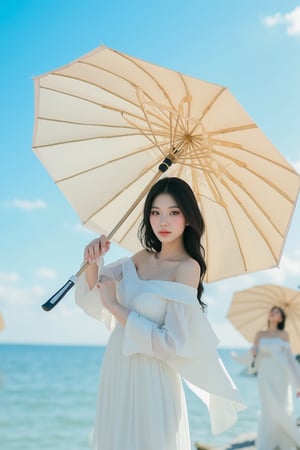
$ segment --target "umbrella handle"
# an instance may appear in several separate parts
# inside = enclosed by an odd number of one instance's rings
[[[65,284],[41,306],[43,310],[47,312],[51,310],[56,306],[75,284],[78,278],[87,268],[89,264],[88,262],[85,262],[76,274],[76,275],[71,276]]]
[[[67,282],[49,299],[42,305],[43,310],[48,311],[49,311],[54,308],[67,293],[75,284],[76,280],[77,280],[77,276],[71,276]]]

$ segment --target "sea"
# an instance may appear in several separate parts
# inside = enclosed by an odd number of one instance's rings
[[[89,450],[96,405],[96,399],[101,365],[105,349],[105,346],[72,346],[0,344],[0,450]],[[220,355],[227,369],[241,393],[242,397],[248,408],[239,414],[239,419],[231,429],[219,435],[213,435],[211,431],[206,407],[202,403],[189,389],[185,387],[189,415],[192,449],[195,450],[195,443],[221,447],[227,445],[240,435],[255,432],[259,415],[259,402],[256,377],[246,375],[243,369],[231,356],[232,351],[240,352],[240,349],[219,349]],[[295,418],[300,417],[300,398],[296,402]]]

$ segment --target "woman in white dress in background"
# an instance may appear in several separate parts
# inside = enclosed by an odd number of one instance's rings
[[[258,383],[261,405],[261,414],[258,426],[258,432],[256,442],[256,450],[293,450],[300,447],[300,430],[297,426],[295,417],[293,415],[293,396],[292,387],[296,392],[298,397],[300,394],[300,365],[295,359],[290,348],[288,333],[284,330],[286,317],[285,312],[280,308],[275,306],[269,311],[268,322],[268,329],[257,333],[252,350],[255,360],[255,368],[257,369]]]
[[[203,289],[202,281],[206,270],[203,246],[199,243],[204,230],[204,223],[194,195],[188,184],[177,178],[164,178],[156,183],[150,190],[145,202],[143,220],[139,230],[139,237],[144,249],[129,258],[124,258],[102,268],[101,258],[109,249],[110,243],[103,235],[86,246],[83,257],[90,264],[76,284],[76,303],[89,315],[104,322],[112,332],[105,353],[102,365],[93,440],[93,450],[191,450],[191,446],[186,403],[181,378],[185,379],[189,386],[208,406],[213,433],[219,433],[231,426],[237,420],[237,411],[244,409],[237,390],[218,355],[216,348],[218,342],[204,314]],[[97,263],[100,256],[100,276]]]

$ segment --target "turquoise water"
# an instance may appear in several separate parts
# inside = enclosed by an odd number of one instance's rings
[[[0,349],[0,448],[4,450],[89,450],[89,438],[93,424],[100,367],[105,347],[44,346],[36,345],[11,345],[1,344]],[[259,406],[255,377],[242,376],[240,366],[230,358],[230,350],[219,350],[223,360],[248,405],[248,409],[240,414],[240,419],[229,431],[215,437],[211,433],[206,408],[190,391],[186,389],[192,441],[215,445],[224,445],[240,434],[255,431]]]

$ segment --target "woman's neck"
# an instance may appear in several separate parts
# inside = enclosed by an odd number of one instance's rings
[[[277,328],[277,323],[274,324],[270,323],[268,329],[269,332],[275,332],[279,331],[278,326]]]
[[[161,250],[157,255],[157,259],[162,260],[160,261],[171,260],[176,261],[184,258],[188,256],[187,255],[186,251],[182,242],[173,242],[169,244],[163,244],[161,248]]]

